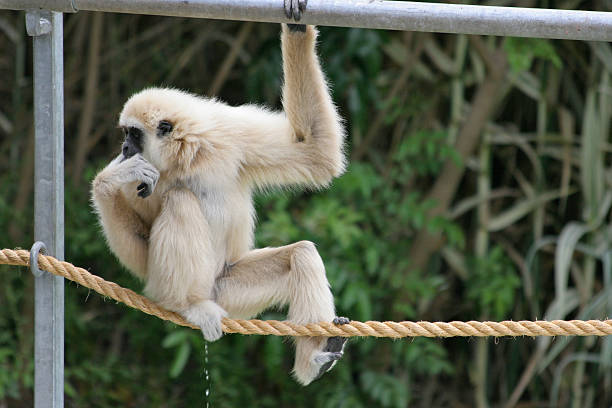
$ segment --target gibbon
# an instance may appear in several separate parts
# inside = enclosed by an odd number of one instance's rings
[[[175,89],[148,88],[134,95],[125,103],[118,124],[125,134],[122,152],[95,177],[92,188],[93,202],[109,246],[124,266],[145,282],[144,293],[163,307],[181,314],[187,321],[200,327],[206,340],[213,341],[222,337],[221,318],[251,318],[269,307],[288,305],[288,320],[300,324],[324,321],[345,324],[349,319],[336,317],[333,298],[321,258],[312,242],[304,241],[281,247],[254,249],[254,211],[252,191],[286,185],[325,187],[345,169],[343,125],[332,102],[315,50],[317,32],[314,26],[283,25],[281,34],[284,77],[282,93],[284,112],[274,112],[254,105],[232,106]],[[294,375],[299,383],[306,385],[330,369],[343,354],[345,337],[297,337]]]

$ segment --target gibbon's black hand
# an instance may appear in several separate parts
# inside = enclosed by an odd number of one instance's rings
[[[307,0],[284,0],[284,8],[287,18],[295,20],[296,22],[300,20],[303,12],[305,11],[307,4]],[[306,27],[302,24],[288,24],[288,28],[293,32],[306,32]]]
[[[140,184],[137,187],[138,192],[137,195],[142,198],[145,198],[151,195],[152,191],[151,190],[151,186],[144,182]]]

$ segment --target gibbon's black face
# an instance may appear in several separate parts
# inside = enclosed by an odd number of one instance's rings
[[[133,156],[138,153],[142,153],[143,149],[144,137],[143,131],[141,129],[134,127],[124,127],[125,140],[122,146],[122,152],[125,159],[129,158]]]
[[[125,138],[122,148],[122,152],[125,159],[129,158],[138,153],[143,153],[146,136],[143,130],[134,126],[123,127]],[[167,120],[163,120],[158,123],[156,133],[158,138],[163,138],[172,132],[173,128],[173,124]]]

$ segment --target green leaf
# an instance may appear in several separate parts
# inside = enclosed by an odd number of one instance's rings
[[[183,343],[187,341],[188,334],[187,330],[181,328],[174,331],[166,336],[162,342],[162,347],[167,348],[171,348]]]
[[[526,71],[530,68],[532,63],[535,58],[540,58],[552,62],[555,67],[561,68],[561,61],[550,41],[542,39],[512,37],[508,37],[503,44],[508,56],[508,61],[512,70],[516,72]]]
[[[185,342],[180,345],[177,351],[175,358],[172,365],[170,369],[170,373],[169,374],[171,378],[175,378],[179,376],[183,370],[188,360],[191,350],[191,346],[189,342]]]
[[[492,218],[487,225],[487,231],[498,231],[512,225],[518,220],[527,215],[536,207],[548,202],[564,196],[564,193],[558,190],[553,190],[551,191],[543,192],[534,196],[519,201],[510,208]],[[574,192],[572,191],[568,191],[568,195]]]

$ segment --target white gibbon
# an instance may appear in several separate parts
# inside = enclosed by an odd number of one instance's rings
[[[235,107],[210,99],[173,89],[149,88],[134,95],[125,103],[118,124],[126,132],[122,151],[93,181],[93,202],[109,246],[122,263],[145,283],[144,293],[166,309],[178,312],[189,322],[200,327],[206,340],[213,341],[222,337],[221,318],[251,318],[269,307],[288,305],[288,319],[298,324],[325,321],[346,324],[348,319],[336,317],[333,298],[322,261],[313,243],[304,241],[277,248],[253,249],[254,213],[252,195],[253,189],[287,185],[324,187],[345,170],[344,129],[331,99],[315,50],[317,31],[313,26],[283,25],[281,34],[284,76],[283,95],[284,112],[275,112],[253,105]],[[346,338],[297,337],[294,375],[299,383],[306,385],[330,369],[343,353]],[[301,6],[304,1],[293,1]]]

